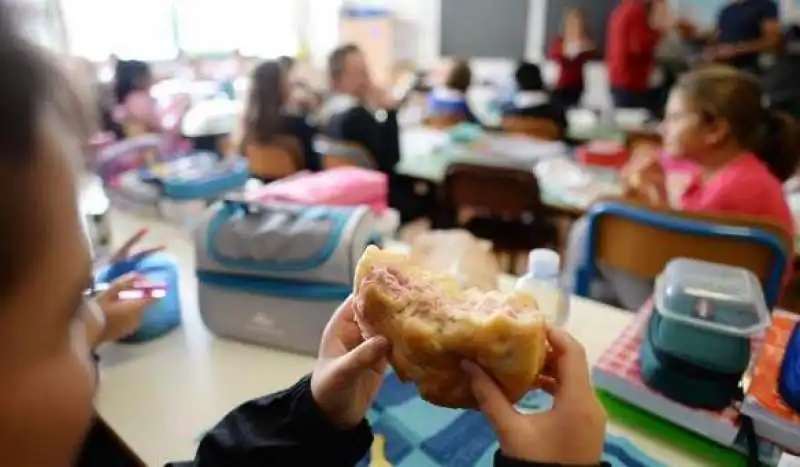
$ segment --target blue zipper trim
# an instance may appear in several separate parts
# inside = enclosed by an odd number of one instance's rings
[[[125,260],[112,264],[104,266],[95,272],[95,279],[101,281],[110,281],[132,272],[144,275],[149,274],[163,273],[177,275],[177,267],[174,262],[162,253],[157,253],[143,257],[137,254]]]
[[[341,241],[342,234],[350,217],[346,212],[335,210],[321,206],[311,207],[302,210],[298,216],[302,220],[314,221],[323,219],[332,221],[332,231],[319,251],[312,254],[304,260],[299,261],[233,259],[224,257],[218,250],[214,242],[219,231],[230,219],[246,215],[246,207],[244,203],[230,202],[225,202],[225,206],[217,212],[208,224],[206,239],[206,250],[211,258],[218,263],[232,268],[264,272],[298,272],[316,269],[329,260]]]
[[[242,186],[249,180],[249,173],[247,160],[239,159],[233,166],[222,171],[210,173],[207,177],[201,179],[189,180],[176,180],[166,179],[162,181],[164,196],[172,199],[181,200],[204,199],[217,197],[227,192]]]
[[[289,299],[315,301],[322,301],[345,300],[351,293],[353,288],[349,285],[343,285],[295,281],[276,279],[259,278],[201,271],[197,271],[196,275],[199,283],[246,292]]]

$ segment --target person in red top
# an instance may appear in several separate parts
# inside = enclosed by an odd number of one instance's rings
[[[655,65],[655,56],[656,48],[662,36],[662,31],[666,28],[669,15],[665,0],[623,0],[613,11],[610,16],[607,34],[606,57],[612,96],[615,107],[622,108],[645,108],[656,114],[660,112],[658,108],[658,94],[659,84],[658,71]]]
[[[564,15],[563,34],[556,37],[550,47],[549,58],[558,64],[559,68],[558,80],[552,93],[560,102],[563,107],[567,108],[576,106],[581,100],[584,89],[584,65],[596,55],[596,45],[589,35],[584,11],[578,8],[570,8]]]

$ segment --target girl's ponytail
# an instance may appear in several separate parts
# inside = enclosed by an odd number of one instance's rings
[[[783,182],[794,175],[800,158],[800,124],[788,114],[773,109],[765,110],[765,116],[760,133],[760,141],[756,152],[761,160],[765,162],[772,173]]]

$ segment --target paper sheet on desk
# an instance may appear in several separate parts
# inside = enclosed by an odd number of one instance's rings
[[[553,194],[564,202],[575,205],[582,208],[586,207],[599,198],[620,196],[622,192],[621,187],[613,181],[613,176],[605,178],[598,173],[593,172],[566,158],[557,158],[550,160],[545,160],[536,165],[534,170],[540,184],[545,190]]]
[[[509,136],[506,135],[489,137],[476,144],[477,151],[488,156],[500,157],[520,161],[528,161],[534,163],[546,159],[560,157],[564,157],[567,152],[567,148],[565,144],[561,142],[546,141],[520,136]]]
[[[449,134],[445,131],[420,127],[402,130],[400,137],[401,153],[416,156],[433,154],[450,143]]]

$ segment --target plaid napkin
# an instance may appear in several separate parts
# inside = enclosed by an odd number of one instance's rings
[[[494,453],[498,446],[495,434],[481,412],[448,409],[431,405],[420,398],[413,384],[402,383],[393,372],[389,372],[374,404],[367,416],[376,435],[376,441],[370,453],[359,463],[359,467],[386,467],[385,460],[394,467],[491,467]],[[664,465],[650,458],[628,440],[614,436],[607,436],[604,459],[616,467],[660,467]],[[541,391],[534,391],[525,396],[517,405],[522,411],[535,412],[548,410],[552,405],[552,397]]]

